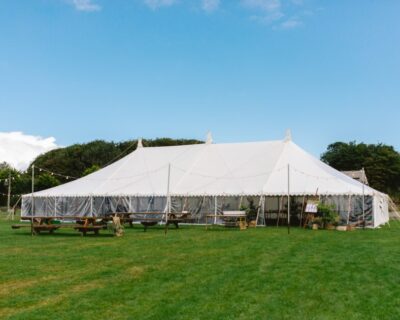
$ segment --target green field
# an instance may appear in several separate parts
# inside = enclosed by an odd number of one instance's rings
[[[183,227],[178,230],[171,229],[166,237],[160,228],[149,229],[146,233],[138,226],[127,230],[123,238],[114,238],[107,230],[99,236],[83,237],[71,230],[62,230],[53,235],[30,236],[29,229],[11,230],[11,222],[2,220],[0,224],[0,319],[400,319],[400,224],[396,222],[379,230],[360,230],[352,232],[322,231],[292,229],[289,236],[285,228],[268,227],[243,231],[218,228],[206,231],[203,227]]]

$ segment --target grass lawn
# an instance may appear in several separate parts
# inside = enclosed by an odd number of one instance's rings
[[[0,224],[0,319],[292,319],[400,319],[400,224],[396,222],[379,230],[360,230],[352,232],[316,231],[293,228],[289,236],[285,228],[268,227],[243,231],[218,228],[206,231],[203,227],[183,227],[178,230],[171,229],[166,238],[162,229],[152,227],[145,233],[140,227],[126,228],[124,238],[113,238],[106,230],[99,236],[82,237],[73,230],[59,230],[53,235],[42,235],[31,237],[29,229],[14,230],[10,228],[11,222],[2,220]]]

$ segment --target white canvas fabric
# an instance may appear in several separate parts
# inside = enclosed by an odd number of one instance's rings
[[[288,174],[291,195],[360,195],[382,195],[378,191],[366,186],[327,165],[306,152],[294,143],[290,141],[276,141],[241,143],[211,144],[202,144],[182,146],[145,148],[141,147],[122,159],[92,174],[57,187],[35,193],[34,197],[81,196],[167,196],[168,190],[168,171],[170,171],[169,188],[169,196],[198,196],[285,195],[288,191]]]
[[[189,207],[197,212],[196,223],[204,223],[206,215],[211,212],[221,212],[226,208],[238,210],[243,198],[254,197],[257,204],[265,196],[267,209],[280,200],[277,196],[287,196],[289,187],[290,196],[318,196],[333,203],[344,219],[348,216],[359,221],[363,211],[362,198],[367,206],[364,213],[369,214],[368,226],[376,227],[389,221],[388,206],[388,196],[369,187],[332,168],[303,150],[288,138],[282,141],[273,141],[242,143],[213,144],[211,137],[205,144],[165,147],[157,147],[145,148],[139,142],[138,149],[120,160],[92,174],[68,183],[46,190],[23,196],[22,203],[22,216],[60,216],[64,217],[91,216],[103,216],[112,212],[132,212],[176,210],[185,210]]]

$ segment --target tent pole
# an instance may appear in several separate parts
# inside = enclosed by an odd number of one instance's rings
[[[54,213],[54,217],[57,217],[57,197],[55,197],[54,202],[55,207],[54,210],[55,208]]]
[[[91,194],[90,199],[90,216],[93,217],[93,197]]]
[[[170,189],[170,177],[171,165],[169,162],[168,169],[168,174],[167,191],[167,204],[166,221],[166,225],[168,222],[168,217],[170,213],[171,209]]]
[[[264,195],[262,196],[261,209],[263,217],[263,225],[266,226],[265,213],[265,197]]]
[[[12,180],[11,175],[11,171],[9,171],[8,183],[8,187],[7,202],[7,209],[9,215],[11,212],[11,182]],[[12,219],[13,221],[13,216]]]
[[[256,228],[258,225],[258,221],[261,208],[262,202],[262,196],[260,196],[260,198],[257,212],[256,223]]]
[[[216,195],[214,198],[214,207],[215,205],[214,212],[214,224],[216,224],[217,218],[218,208],[217,210],[218,206],[217,197]]]
[[[287,168],[288,172],[288,192],[287,196],[288,200],[288,215],[287,219],[288,227],[288,234],[290,234],[290,215],[291,211],[290,204],[290,166],[289,163]]]
[[[349,225],[350,214],[351,210],[351,204],[352,196],[353,195],[349,194],[349,203],[348,208],[347,221],[347,225]]]
[[[33,236],[33,224],[34,206],[34,188],[35,170],[35,166],[33,163],[32,168],[32,183],[31,190],[32,188],[31,201],[32,201],[31,208],[32,209],[31,214],[31,236]]]
[[[301,207],[300,222],[300,228],[303,224],[303,216],[306,203],[306,197],[304,194],[303,199],[303,205]],[[308,200],[308,197],[307,198]]]
[[[363,225],[364,230],[365,228],[365,186],[363,182],[362,183],[362,209]]]
[[[302,225],[303,215],[305,203],[305,195],[303,195],[302,209],[301,212],[300,221],[300,226],[299,224],[300,228]]]
[[[186,196],[183,203],[182,212],[185,211],[186,211],[187,202],[188,198],[188,195],[186,195]]]
[[[280,216],[281,211],[283,204],[282,200],[283,198],[284,197],[280,196],[278,198],[278,210],[277,223],[277,227],[279,226]]]
[[[170,188],[170,177],[171,165],[169,162],[168,167],[168,173],[167,190],[167,204],[165,218],[165,235],[167,235],[168,229],[168,220],[171,210],[171,205]]]

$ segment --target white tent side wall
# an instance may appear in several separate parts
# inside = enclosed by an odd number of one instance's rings
[[[379,193],[378,193],[374,196],[373,201],[374,223],[374,227],[377,227],[381,225],[385,224],[389,222],[389,199],[387,195]]]

